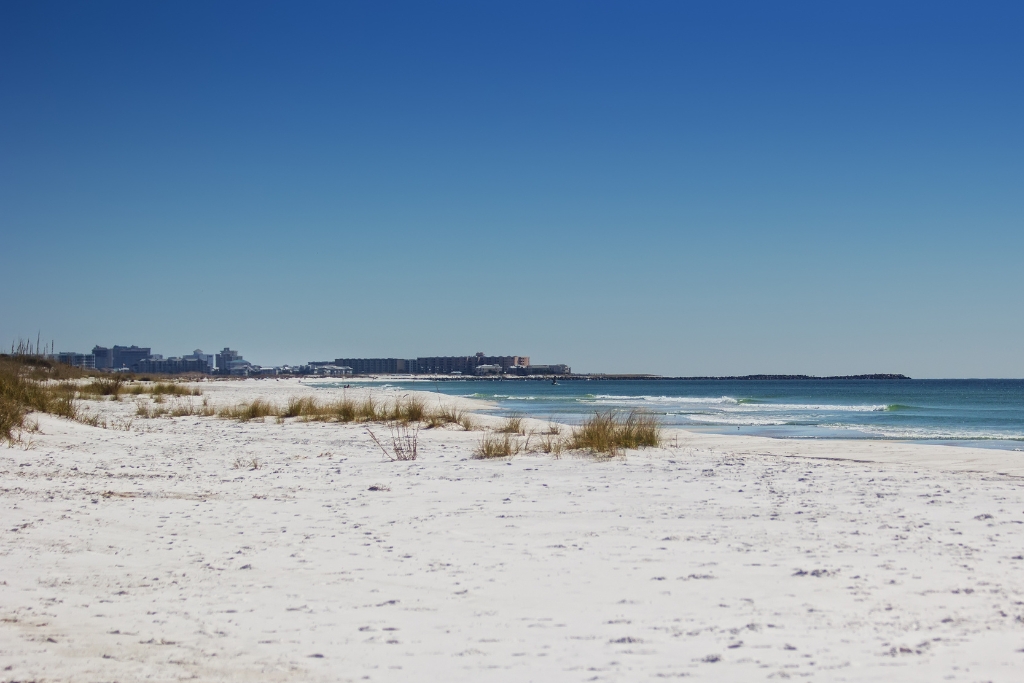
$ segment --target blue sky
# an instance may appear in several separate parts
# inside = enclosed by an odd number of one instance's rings
[[[0,341],[41,334],[68,351],[115,343],[148,345],[167,355],[232,346],[256,363],[274,364],[340,357],[489,353],[528,354],[537,362],[568,362],[575,370],[691,374],[903,372],[917,377],[1024,377],[1024,88],[1024,5],[1017,3],[870,2],[630,3],[110,3],[0,3]]]

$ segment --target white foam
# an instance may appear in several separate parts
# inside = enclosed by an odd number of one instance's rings
[[[746,426],[779,426],[789,424],[790,421],[784,419],[765,417],[736,417],[718,414],[714,415],[704,414],[689,414],[685,416],[688,421],[696,423],[715,425]]]
[[[703,407],[717,409],[724,412],[778,413],[783,412],[796,413],[819,412],[884,412],[888,406],[884,404],[862,405],[830,404],[756,403],[741,402],[734,398],[726,396],[718,398],[710,397],[640,396],[635,397],[607,395],[598,395],[592,400],[580,400],[589,404],[608,405],[640,406],[653,404],[663,408],[672,406],[687,407]]]
[[[1024,440],[1024,433],[1002,431],[929,428],[913,428],[882,425],[846,424],[824,424],[820,426],[831,429],[854,430],[888,439],[939,440],[998,440],[1019,441]]]
[[[595,395],[593,402],[610,403],[667,403],[720,405],[721,404],[739,404],[738,400],[729,396],[715,397],[689,397],[667,396],[653,396],[649,395],[635,396],[603,395]]]

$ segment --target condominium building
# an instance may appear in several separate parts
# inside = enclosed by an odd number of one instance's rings
[[[57,362],[71,366],[86,369],[95,369],[95,356],[92,354],[83,354],[72,352],[61,352],[55,355]]]
[[[139,373],[165,373],[170,374],[191,373],[209,373],[211,369],[205,359],[183,357],[159,358],[154,357],[140,361],[133,366],[132,370]]]
[[[351,368],[353,374],[435,374],[446,375],[457,374],[470,375],[493,374],[569,374],[569,369],[567,365],[530,366],[530,358],[526,356],[489,356],[479,352],[474,355],[460,356],[420,357],[414,359],[384,358],[337,358],[332,365]],[[311,366],[327,365],[327,361],[310,363]],[[535,372],[531,367],[538,368]]]
[[[416,360],[391,358],[340,358],[334,360],[333,366],[351,368],[351,372],[357,374],[416,374]]]
[[[216,362],[217,372],[221,374],[231,374],[231,363],[237,361],[243,361],[242,357],[238,352],[226,347],[222,351],[216,354]]]
[[[422,357],[416,359],[417,367],[416,372],[426,374],[450,374],[454,373],[475,374],[477,366],[499,366],[502,373],[512,372],[517,368],[524,368],[529,365],[530,357],[522,356],[488,356],[480,351],[473,356]]]
[[[92,351],[95,361],[95,369],[100,370],[109,370],[113,369],[113,350],[107,347],[95,346]]]
[[[152,355],[151,348],[147,347],[129,346],[121,346],[115,345],[111,350],[111,369],[129,369],[140,361],[147,359]]]

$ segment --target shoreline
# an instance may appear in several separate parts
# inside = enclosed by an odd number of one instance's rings
[[[808,424],[803,426],[742,424],[743,436],[784,441],[837,442],[855,442],[862,441],[988,450],[1010,453],[1024,453],[1024,440],[1000,435],[986,436],[974,436],[968,435],[939,437],[917,436],[888,436],[881,433],[873,435],[864,433],[864,425],[851,425],[846,428]],[[686,425],[666,423],[666,428],[681,429],[699,434],[716,434],[724,436],[736,436],[734,424],[692,424]],[[354,383],[358,386],[373,383],[396,383],[414,385],[419,383],[434,384],[434,380],[417,380],[399,376],[377,378],[363,378]],[[502,410],[519,412],[543,420],[547,419],[544,414],[530,411],[531,403],[525,402],[501,406]],[[321,380],[299,380],[304,383],[318,385],[322,383],[328,385],[351,381],[347,379],[334,378]],[[661,406],[657,403],[639,407],[658,415],[665,415],[659,411]],[[451,382],[473,382],[474,378],[450,379]],[[609,409],[595,404],[591,411]],[[593,412],[579,412],[577,416],[581,418]],[[486,382],[499,382],[503,380],[481,379]],[[619,409],[628,410],[639,406],[634,405]],[[425,388],[416,390],[434,393]],[[439,392],[446,396],[457,396]],[[517,378],[523,381],[531,378]],[[781,433],[768,433],[776,430]]]

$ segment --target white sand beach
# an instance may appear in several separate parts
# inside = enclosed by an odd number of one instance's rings
[[[415,462],[387,462],[361,425],[266,420],[243,423],[216,417],[133,418],[134,402],[87,402],[107,419],[107,430],[40,414],[40,433],[25,434],[25,445],[0,449],[0,681],[627,681],[670,679],[745,681],[793,678],[826,681],[1020,681],[1024,665],[1024,469],[1019,454],[1003,451],[862,441],[793,441],[667,432],[667,446],[603,460],[577,454],[523,454],[508,460],[472,460],[481,432],[451,428],[421,431]],[[327,395],[290,379],[202,383],[204,395],[216,407],[262,395],[281,404],[291,395]]]

